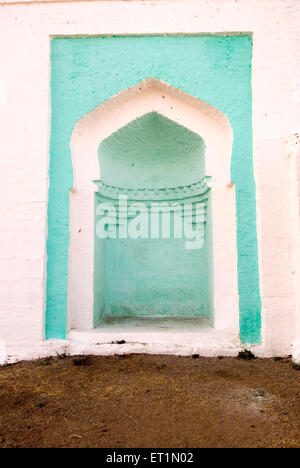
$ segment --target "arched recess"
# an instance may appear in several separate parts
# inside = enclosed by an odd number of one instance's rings
[[[199,135],[204,140],[206,149],[206,174],[211,176],[213,251],[214,301],[214,327],[219,330],[229,329],[237,332],[239,320],[238,305],[235,203],[234,186],[230,178],[230,167],[233,135],[230,123],[226,116],[214,107],[159,80],[150,78],[116,95],[82,118],[75,126],[71,140],[71,149],[74,178],[74,183],[70,195],[70,224],[68,304],[68,327],[74,329],[91,329],[94,325],[93,317],[94,301],[94,205],[96,187],[93,181],[101,179],[97,153],[100,143],[112,134],[136,119],[148,113],[155,112]]]

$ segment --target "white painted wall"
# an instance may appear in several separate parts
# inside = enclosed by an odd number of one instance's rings
[[[296,321],[295,326],[296,330],[295,339],[292,345],[293,360],[298,364],[300,364],[300,134],[294,134],[287,138],[286,145],[286,154],[289,160],[290,180],[291,212],[290,210],[292,232],[291,243],[291,248],[293,253],[292,258],[292,276],[293,278],[296,298]]]
[[[79,349],[68,343],[43,342],[45,285],[46,212],[47,208],[49,128],[50,116],[49,99],[50,37],[54,35],[73,35],[249,32],[253,33],[253,116],[255,177],[257,185],[259,254],[263,311],[263,345],[255,349],[259,355],[290,354],[292,343],[297,337],[296,291],[293,272],[296,255],[293,224],[291,220],[291,199],[290,170],[285,141],[288,136],[299,131],[300,121],[300,4],[299,0],[236,0],[110,1],[42,2],[0,0],[0,220],[0,357],[2,361],[36,357],[62,351]],[[238,349],[238,344],[232,342],[233,353]],[[129,344],[122,352],[132,349]],[[171,352],[169,344],[164,351]]]

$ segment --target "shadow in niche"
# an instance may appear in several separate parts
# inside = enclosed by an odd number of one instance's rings
[[[108,137],[100,144],[98,154],[101,171],[101,181],[96,182],[99,188],[95,195],[94,321],[94,325],[107,326],[123,323],[129,326],[162,326],[162,320],[175,321],[190,329],[200,323],[211,324],[213,320],[212,240],[210,208],[210,193],[205,176],[205,144],[200,136],[155,112],[151,112],[133,121]],[[182,233],[186,224],[190,229],[188,234],[201,237],[201,248],[186,248],[188,243],[193,241],[185,235],[180,237],[173,230],[179,218],[182,223]],[[153,203],[176,207],[154,214]],[[170,237],[162,227],[163,220],[169,220]],[[129,235],[125,239],[124,230],[129,231],[141,236],[136,239]],[[132,212],[128,212],[123,202],[119,203],[120,195]],[[105,210],[105,204],[111,208]]]

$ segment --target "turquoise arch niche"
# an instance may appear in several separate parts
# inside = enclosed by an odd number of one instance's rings
[[[239,306],[241,342],[246,343],[257,343],[261,341],[261,302],[259,286],[258,253],[256,223],[256,206],[252,151],[252,96],[251,81],[252,39],[248,34],[228,36],[128,36],[73,38],[53,38],[51,44],[51,124],[47,256],[46,338],[65,338],[67,331],[67,309],[69,218],[69,191],[72,186],[73,176],[70,149],[70,139],[74,126],[79,119],[115,94],[149,77],[160,79],[216,107],[228,117],[232,125],[234,137],[231,167],[232,180],[235,184],[236,195]]]
[[[207,226],[211,221],[207,212],[210,205],[210,191],[205,180],[205,143],[201,137],[173,121],[155,112],[151,112],[132,121],[101,142],[98,152],[101,176],[101,180],[96,197],[95,225],[97,230],[100,223],[101,231],[95,238],[94,291],[94,324],[98,323],[104,316],[195,316],[204,316],[213,323],[213,303],[211,230]],[[107,204],[113,204],[113,213],[119,212],[118,194],[126,194],[129,211],[133,203],[148,209],[154,201],[174,207],[177,215],[173,212],[165,213],[164,218],[170,221],[170,238],[162,238],[162,213],[154,215],[148,212],[141,215],[139,229],[142,237],[134,238],[127,236],[121,238],[115,234],[122,231],[122,220],[126,219],[126,229],[131,220],[130,215],[123,216],[117,223],[114,217],[107,216]],[[202,211],[197,223],[198,235],[197,248],[186,248],[186,243],[190,240],[185,235],[184,222],[189,225],[191,221],[190,209],[194,210],[193,221],[193,232],[195,233],[196,224],[195,207]],[[180,222],[183,236],[179,238],[174,235],[174,224]],[[150,235],[151,231],[157,234],[156,238]],[[180,196],[178,187],[183,188]],[[112,236],[107,234],[110,228]]]

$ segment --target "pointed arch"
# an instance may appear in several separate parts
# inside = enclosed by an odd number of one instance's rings
[[[149,78],[128,89],[122,91],[80,119],[75,126],[71,138],[71,149],[74,179],[73,188],[70,194],[70,231],[69,264],[68,307],[69,327],[79,329],[93,328],[94,278],[94,198],[95,186],[92,181],[100,179],[100,170],[97,155],[99,144],[110,135],[134,120],[150,112],[156,112],[201,136],[205,142],[206,150],[206,174],[212,178],[212,210],[214,291],[215,328],[222,330],[229,329],[238,333],[238,318],[237,257],[236,244],[235,203],[234,188],[230,178],[230,169],[233,134],[229,120],[224,114],[211,105],[165,83],[154,78]]]
[[[84,177],[94,180],[99,178],[99,168],[97,158],[95,158],[95,149],[105,139],[118,130],[134,120],[150,112],[156,112],[198,134],[205,140],[207,149],[207,173],[210,175],[214,174],[215,182],[223,180],[230,181],[230,168],[233,133],[229,120],[224,114],[213,106],[178,89],[161,80],[154,78],[149,78],[115,95],[79,120],[75,126],[71,140],[72,159],[74,178],[74,189],[77,190],[84,182]],[[85,168],[83,167],[80,148],[84,146],[87,150],[87,143],[88,147],[85,158]]]

